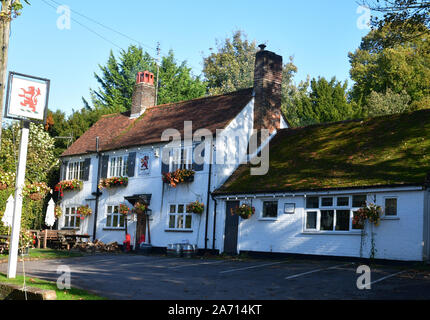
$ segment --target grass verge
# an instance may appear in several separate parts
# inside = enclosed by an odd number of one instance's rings
[[[47,249],[38,249],[34,248],[29,250],[29,254],[25,256],[24,257],[25,260],[48,259],[58,259],[67,258],[80,257],[84,255],[83,253],[63,250]],[[2,262],[6,262],[8,259],[8,254],[0,254],[0,263]],[[21,259],[21,256],[19,256],[19,259]]]
[[[73,288],[65,290],[58,289],[56,284],[57,283],[27,276],[25,278],[27,287],[33,287],[48,290],[56,290],[57,300],[106,300],[106,298],[93,294],[85,290]],[[24,276],[17,275],[15,279],[10,279],[4,274],[0,272],[0,282],[9,283],[17,285],[23,285],[24,280]]]

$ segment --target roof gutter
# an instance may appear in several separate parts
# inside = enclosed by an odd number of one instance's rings
[[[397,191],[412,191],[425,190],[429,187],[422,183],[411,183],[409,184],[390,184],[386,185],[364,186],[340,187],[336,188],[308,189],[286,190],[260,190],[239,192],[233,191],[215,191],[212,193],[214,197],[218,198],[227,197],[244,196],[251,195],[272,196],[277,194],[279,197],[286,196],[297,196],[309,194],[319,194],[324,193],[328,194],[336,192],[349,193],[361,193],[366,190],[379,189],[379,190],[374,192],[385,192],[390,190],[380,190],[383,189],[401,189]]]

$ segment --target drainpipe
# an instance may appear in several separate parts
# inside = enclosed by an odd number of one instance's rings
[[[214,202],[214,212],[213,225],[213,229],[212,250],[215,251],[215,244],[216,236],[215,238],[216,232],[216,225],[217,207],[217,201],[215,197],[214,197],[212,193],[211,196]]]
[[[210,155],[209,160],[210,158],[209,167],[208,187],[207,194],[207,201],[206,212],[205,231],[205,252],[207,249],[207,243],[209,239],[208,236],[208,229],[209,209],[209,204],[211,192],[210,190],[211,184],[212,163],[212,156],[213,156],[212,152],[213,150],[212,141],[210,141]]]
[[[94,221],[93,228],[93,243],[96,239],[97,219],[99,203],[99,198],[101,194],[101,193],[98,186],[99,184],[100,177],[101,171],[101,155],[99,151],[99,137],[96,137],[96,150],[98,161],[98,166],[96,184],[96,192],[94,193],[96,198],[95,203]]]

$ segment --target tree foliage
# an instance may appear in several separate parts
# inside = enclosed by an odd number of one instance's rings
[[[416,27],[420,25],[430,28],[430,0],[362,0],[362,4],[368,7],[376,13],[382,13],[382,18],[375,15],[372,18],[372,26],[375,28],[380,29],[388,25],[390,25],[404,31],[404,33],[395,34],[391,34],[389,38],[393,43],[407,39],[408,35],[416,31]]]
[[[391,34],[395,34],[399,30],[390,25],[386,25],[381,29],[371,31],[363,38],[359,48],[353,53],[349,53],[349,57],[351,65],[350,74],[355,83],[352,89],[352,97],[356,102],[362,104],[365,108],[368,104],[368,99],[372,91],[379,93],[386,93],[389,88],[393,93],[400,94],[404,91],[409,95],[411,99],[410,103],[412,108],[421,108],[426,106],[427,100],[430,93],[430,88],[428,84],[430,83],[430,33],[423,34],[418,31],[409,35],[408,40],[396,43],[393,47],[390,41]]]
[[[249,41],[246,34],[239,30],[232,33],[232,38],[227,38],[223,41],[216,40],[217,52],[212,53],[203,59],[203,70],[209,94],[221,94],[235,91],[241,89],[252,87],[253,85],[255,62],[255,56],[257,49],[255,40]],[[297,72],[297,68],[293,63],[292,57],[290,57],[288,62],[283,67],[283,89],[284,93],[288,93],[291,85],[293,76]]]
[[[87,109],[91,110],[95,109],[105,114],[128,111],[131,107],[131,100],[136,79],[137,72],[147,70],[155,74],[157,70],[156,62],[147,52],[143,52],[142,48],[132,45],[126,50],[122,50],[117,58],[112,51],[105,66],[99,65],[101,74],[93,74],[100,86],[97,90],[91,89],[90,92],[93,107],[90,107],[89,103],[84,100]],[[205,93],[205,85],[199,78],[192,75],[191,68],[188,68],[185,61],[178,65],[175,59],[172,49],[167,55],[162,57],[159,72],[159,104],[174,102],[191,99],[203,96]]]
[[[29,140],[27,156],[26,179],[30,182],[46,182],[50,171],[58,165],[58,160],[54,153],[54,139],[44,130],[43,125],[37,125],[31,122],[29,133]],[[20,136],[21,132],[19,123],[14,123],[3,130],[3,137],[1,142],[2,146],[0,156],[0,171],[15,173],[18,159]]]
[[[45,182],[49,184],[51,178],[58,169],[58,159],[54,152],[54,139],[44,130],[43,125],[38,125],[31,123],[30,127],[26,169],[26,184],[37,182]],[[1,142],[2,146],[0,156],[0,184],[7,185],[7,189],[0,188],[0,220],[3,215],[8,197],[14,193],[15,181],[15,175],[18,158],[20,137],[20,125],[16,122],[3,129],[3,134]],[[23,200],[22,223],[22,227],[28,229],[40,229],[43,225],[43,221],[46,205],[45,201],[34,201],[25,196]],[[6,230],[0,228],[0,233]]]
[[[348,95],[347,82],[342,83],[334,77],[329,81],[322,77],[317,78],[300,83],[297,89],[293,90],[290,98],[285,103],[283,110],[287,118],[292,126],[303,126],[316,123],[321,123],[345,120],[353,118],[360,114],[359,110],[355,108],[355,104],[349,102],[347,97]]]
[[[408,94],[404,91],[400,93],[394,93],[390,88],[384,93],[378,93],[374,91],[371,92],[368,99],[367,115],[371,117],[388,114],[401,113],[406,112],[409,108],[409,103],[411,99]]]

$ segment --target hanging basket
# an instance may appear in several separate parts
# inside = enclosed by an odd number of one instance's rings
[[[148,208],[148,206],[146,202],[142,201],[137,201],[139,202],[136,202],[133,208],[133,212],[139,215],[144,214]]]
[[[231,208],[231,214],[234,215],[238,215],[243,219],[249,219],[255,212],[255,208],[247,204],[243,204],[239,206],[234,207],[236,208]]]
[[[39,201],[45,198],[45,195],[41,193],[32,193],[28,195],[29,198],[34,201]]]

